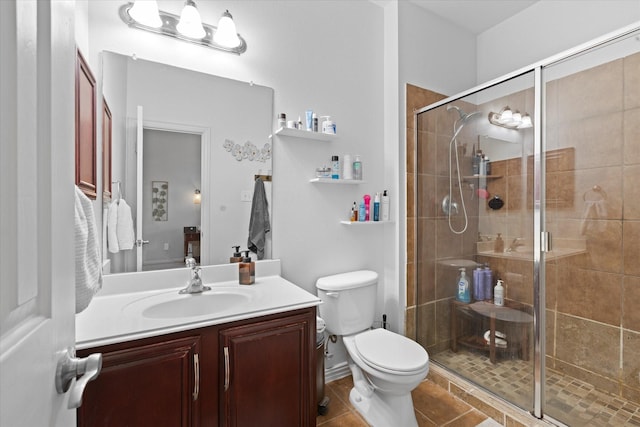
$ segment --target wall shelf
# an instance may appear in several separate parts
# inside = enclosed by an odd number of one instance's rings
[[[314,132],[289,128],[280,128],[275,131],[275,135],[306,139],[329,142],[337,139],[337,135],[333,134],[327,134],[319,132]]]
[[[394,222],[392,221],[357,221],[351,222],[353,221],[342,220],[344,221],[340,221],[341,224],[351,226],[363,226],[376,225],[387,224],[391,224]]]
[[[315,178],[308,181],[311,183],[333,184],[354,185],[364,183],[367,181],[359,180],[347,180],[343,179],[321,178]]]

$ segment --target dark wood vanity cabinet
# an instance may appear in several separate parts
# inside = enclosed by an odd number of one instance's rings
[[[221,397],[221,426],[229,427],[278,426],[315,426],[316,405],[315,392],[315,314],[302,313],[298,315],[262,321],[258,323],[226,328],[221,331],[219,337],[223,356],[221,379],[224,385]]]
[[[315,307],[303,309],[214,326],[77,351],[79,358],[97,352],[103,353],[103,366],[100,375],[86,386],[82,404],[77,413],[77,425],[82,427],[111,426],[255,426],[302,427],[315,425]]]

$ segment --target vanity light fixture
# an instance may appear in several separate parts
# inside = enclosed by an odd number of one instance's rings
[[[498,113],[490,112],[488,118],[490,123],[494,124],[494,125],[510,129],[517,129],[532,128],[532,120],[528,113],[522,114],[518,111],[513,112],[507,105]]]
[[[119,14],[124,23],[131,27],[178,39],[184,41],[239,55],[246,51],[247,45],[244,39],[236,32],[236,28],[231,15],[228,10],[223,13],[217,27],[202,22],[194,0],[186,0],[181,16],[158,10],[156,0],[136,0],[120,7]]]
[[[199,189],[195,189],[193,200],[193,203],[196,204],[201,204],[201,193]]]

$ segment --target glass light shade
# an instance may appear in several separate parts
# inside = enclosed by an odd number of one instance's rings
[[[187,0],[181,14],[180,20],[176,27],[177,31],[184,36],[195,39],[200,39],[204,37],[206,33],[203,27],[200,15],[193,1],[191,0]]]
[[[500,124],[507,124],[513,121],[513,114],[511,110],[507,107],[500,113],[500,116],[498,120]]]
[[[236,27],[231,15],[227,9],[223,14],[218,23],[217,29],[215,33],[213,38],[214,42],[222,46],[231,48],[239,46],[241,42],[237,34]]]
[[[158,7],[156,0],[136,0],[133,5],[128,11],[129,16],[137,22],[143,25],[154,28],[158,28],[162,26],[162,20],[160,19]]]
[[[196,189],[194,195],[193,200],[194,204],[201,204],[201,194],[200,190]]]
[[[522,118],[521,124],[517,127],[520,128],[530,128],[533,126],[532,123],[531,117],[527,114],[525,114]]]
[[[513,124],[519,125],[521,123],[522,119],[522,118],[521,114],[517,111],[512,115],[512,120]]]

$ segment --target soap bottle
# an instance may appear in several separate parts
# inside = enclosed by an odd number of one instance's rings
[[[243,251],[245,255],[242,260],[239,264],[239,283],[245,285],[249,285],[255,283],[255,264],[252,260],[249,255],[249,250]]]
[[[501,236],[501,233],[498,233],[496,239],[494,243],[494,252],[499,253],[505,252],[504,251],[504,242]]]
[[[242,261],[242,255],[239,250],[240,246],[232,246],[232,248],[235,248],[234,252],[232,257],[230,257],[230,263],[237,263]]]
[[[390,210],[389,201],[389,197],[387,193],[387,190],[384,190],[383,193],[381,200],[381,220],[384,221],[389,221],[389,208]]]
[[[503,306],[504,304],[504,292],[503,281],[499,279],[498,278],[497,283],[497,284],[494,289],[494,304],[497,306]]]
[[[470,303],[471,301],[470,289],[469,282],[466,276],[466,272],[465,268],[460,268],[460,275],[457,282],[457,294],[456,299],[463,303]]]
[[[362,180],[363,178],[362,161],[361,163],[360,155],[355,155],[354,160],[352,164],[353,173],[352,174],[354,180]]]

